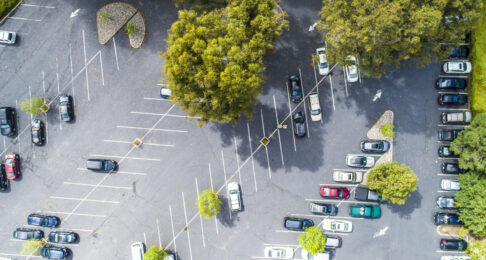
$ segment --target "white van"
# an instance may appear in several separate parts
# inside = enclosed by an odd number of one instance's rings
[[[145,249],[145,245],[141,242],[136,242],[131,245],[131,250],[132,260],[143,260],[144,258]]]
[[[16,39],[16,34],[15,32],[5,31],[1,31],[0,29],[0,43],[13,44],[15,43]]]
[[[314,121],[320,121],[322,117],[321,114],[321,109],[318,94],[316,93],[313,93],[309,94],[309,100],[310,106],[311,120]]]
[[[241,196],[239,184],[236,182],[232,182],[227,184],[228,197],[229,197],[231,211],[241,211],[242,209]]]

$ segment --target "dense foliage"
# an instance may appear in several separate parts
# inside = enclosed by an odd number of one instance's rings
[[[22,102],[21,101],[20,108],[22,111],[26,111],[26,113],[33,115],[37,115],[44,111],[41,110],[43,109],[41,108],[46,107],[44,99],[36,97],[36,98],[27,99]]]
[[[469,230],[472,235],[479,236],[486,236],[486,230],[486,179],[483,175],[475,171],[469,171],[468,173],[462,174],[458,177],[461,186],[461,190],[457,192],[455,198],[456,206],[460,208],[459,216]]]
[[[0,19],[2,19],[6,14],[7,16],[8,12],[21,0],[0,0]]]
[[[313,255],[323,252],[324,248],[325,248],[326,238],[318,227],[314,226],[313,226],[304,230],[304,232],[298,237],[299,245],[308,252]]]
[[[451,144],[451,150],[460,156],[459,160],[459,164],[462,169],[467,169],[482,172],[486,172],[486,114],[479,114],[474,116],[470,126],[461,131],[456,139]]]
[[[221,207],[221,202],[216,191],[212,190],[208,189],[210,190],[204,190],[199,196],[196,202],[196,204],[199,210],[199,213],[204,217],[209,219],[210,218],[220,213]]]
[[[163,249],[156,246],[151,246],[144,255],[144,260],[164,260],[164,258],[168,255],[166,251]]]
[[[486,241],[482,241],[482,242],[470,242],[466,250],[465,254],[471,258],[471,260],[482,260],[486,259]]]

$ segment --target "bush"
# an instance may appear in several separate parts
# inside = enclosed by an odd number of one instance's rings
[[[22,244],[21,250],[20,253],[26,255],[39,255],[40,253],[41,248],[46,244],[45,240],[41,240],[31,239]]]
[[[459,175],[458,179],[460,183],[461,189],[455,195],[456,206],[460,208],[459,214],[459,218],[469,230],[470,233],[475,236],[486,236],[486,221],[485,223],[486,215],[486,178],[483,178],[484,174],[474,171],[470,171]]]
[[[484,145],[486,142],[486,114],[476,114],[469,127],[466,128],[459,133],[457,138],[451,143],[451,151],[460,156],[458,160],[461,169],[472,170],[482,173],[486,173],[486,146]]]
[[[133,34],[134,32],[134,27],[133,23],[129,22],[130,23],[126,24],[125,30],[126,28],[126,34],[129,35]]]
[[[144,255],[144,260],[162,260],[169,254],[162,248],[160,248],[160,249],[156,246],[151,246]]]
[[[221,202],[216,191],[209,189],[208,190],[204,190],[199,196],[196,202],[196,204],[199,210],[199,213],[204,217],[209,219],[219,213],[221,209]]]
[[[471,105],[473,112],[480,113],[486,113],[486,43],[486,30],[484,29],[486,26],[486,0],[482,0],[483,3],[482,16],[473,31],[472,36],[472,63],[473,67],[472,74]]]
[[[394,127],[393,125],[388,123],[389,124],[385,124],[381,129],[382,130],[380,130],[383,135],[391,137],[394,137],[395,133],[394,131]]]
[[[20,0],[1,0],[0,3],[0,19],[3,19],[11,10]]]
[[[322,232],[318,227],[314,226],[313,226],[306,229],[305,230],[303,234],[299,235],[298,241],[300,246],[307,251],[312,255],[315,255],[323,251],[325,247],[326,239]]]
[[[468,247],[466,250],[465,254],[471,258],[471,260],[482,260],[486,259],[486,241],[481,241],[483,242],[473,242],[469,243]]]
[[[43,98],[40,98],[36,97],[38,98],[27,99],[23,101],[20,105],[20,109],[23,111],[27,111],[25,112],[32,115],[37,115],[41,113],[42,112],[46,112],[49,107],[48,106]]]

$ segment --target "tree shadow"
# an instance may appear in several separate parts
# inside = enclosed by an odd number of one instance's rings
[[[394,213],[398,213],[398,214],[401,218],[410,219],[412,214],[414,210],[420,208],[422,199],[423,198],[419,190],[419,188],[417,188],[417,190],[410,195],[412,196],[409,197],[404,205],[388,204],[387,205],[388,208]]]
[[[228,199],[224,197],[220,197],[221,203],[221,209],[220,213],[216,216],[219,221],[223,226],[228,227],[232,227],[235,225],[235,221],[239,221],[239,218],[235,212],[230,212],[229,203]]]

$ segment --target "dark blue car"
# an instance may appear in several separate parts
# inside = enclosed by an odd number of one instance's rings
[[[298,231],[303,231],[307,228],[314,226],[314,224],[312,220],[303,218],[285,217],[284,220],[284,226],[286,229]]]
[[[440,94],[438,100],[439,104],[442,105],[463,105],[467,103],[467,95],[465,94]]]
[[[449,58],[452,59],[466,59],[469,55],[469,50],[468,46],[464,45],[460,45],[460,46],[453,48],[450,53]]]
[[[43,231],[39,230],[32,229],[26,228],[17,228],[13,233],[13,238],[21,240],[25,240],[34,239],[39,240],[43,238],[45,236],[44,235]]]
[[[38,214],[30,214],[27,221],[29,225],[39,226],[46,227],[55,227],[59,225],[60,221],[58,217],[54,216],[50,216]]]
[[[294,75],[289,77],[290,87],[291,94],[291,98],[292,102],[297,103],[298,103],[303,100],[301,99],[303,98],[301,85],[300,84],[300,78],[298,75]]]
[[[47,246],[43,246],[45,247],[41,248],[41,252],[40,253],[42,257],[52,259],[63,259],[69,256],[70,254],[70,249],[62,247]]]
[[[49,232],[48,238],[49,242],[56,243],[69,244],[76,243],[78,240],[78,236],[75,232],[59,231]]]
[[[434,216],[434,224],[437,225],[464,225],[464,223],[463,222],[459,220],[459,216],[457,214],[453,213],[436,213]]]
[[[436,80],[436,86],[439,90],[444,89],[448,90],[449,89],[465,89],[467,85],[467,83],[465,79],[461,78],[440,78]]]

